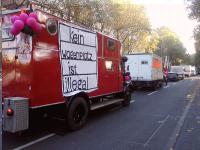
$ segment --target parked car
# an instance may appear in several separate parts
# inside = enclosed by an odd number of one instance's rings
[[[171,67],[170,71],[178,74],[178,78],[181,80],[184,79],[185,76],[184,71],[184,67],[182,66],[171,66]]]
[[[178,75],[177,73],[173,72],[169,72],[168,75],[168,81],[178,81],[179,80]]]

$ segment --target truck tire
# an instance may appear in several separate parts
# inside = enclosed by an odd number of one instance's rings
[[[74,131],[81,129],[85,124],[86,123],[89,111],[89,109],[88,105],[86,101],[83,97],[78,97],[74,98],[68,108],[68,110],[66,118],[67,126],[69,130]]]
[[[152,82],[151,88],[153,91],[158,89],[158,82],[156,81],[157,82]]]
[[[125,106],[126,106],[130,105],[131,97],[131,89],[129,88],[127,88],[124,94],[124,101],[122,101],[122,105]]]

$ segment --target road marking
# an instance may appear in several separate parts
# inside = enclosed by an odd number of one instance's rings
[[[136,101],[132,99],[130,102],[131,103],[135,102]]]
[[[151,95],[159,91],[155,91],[153,92],[152,92],[146,95]]]
[[[165,89],[171,86],[168,85],[164,87]]]
[[[21,146],[13,149],[14,150],[20,150],[30,146],[37,143],[47,139],[51,137],[57,135],[54,133],[52,133],[43,137],[33,141]]]
[[[144,147],[148,145],[148,144],[152,139],[158,132],[162,126],[163,126],[170,116],[169,115],[165,117],[165,118],[159,126],[148,139],[145,143],[144,146]]]

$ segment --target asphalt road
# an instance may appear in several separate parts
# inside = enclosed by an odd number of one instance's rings
[[[37,125],[31,130],[27,131],[21,135],[14,135],[6,133],[4,135],[4,139],[3,143],[4,149],[19,149],[42,150],[46,149],[51,150],[117,150],[200,150],[200,77],[193,77],[177,82],[170,83],[157,91],[143,90],[136,90],[132,96],[132,98],[136,101],[128,107],[123,107],[118,104],[92,112],[89,117],[88,122],[84,128],[75,132],[70,132],[66,131],[62,120],[55,119],[47,119],[36,123]]]

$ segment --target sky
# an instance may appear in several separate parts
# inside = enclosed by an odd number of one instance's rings
[[[197,24],[197,22],[188,18],[188,11],[186,8],[186,4],[185,0],[132,0],[134,4],[135,3],[141,4],[145,7],[148,18],[149,17],[152,28],[156,29],[157,28],[163,26],[167,26],[174,32],[178,35],[184,46],[189,54],[195,53],[194,42],[193,34],[193,30]]]

